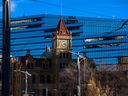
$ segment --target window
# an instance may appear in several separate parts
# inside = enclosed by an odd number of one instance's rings
[[[66,68],[68,65],[68,63],[62,62],[60,64],[60,69]]]
[[[44,68],[45,66],[45,62],[42,62],[41,66],[42,65],[41,67]]]
[[[69,27],[68,30],[79,30],[80,28],[80,26],[77,26],[73,27]]]
[[[32,75],[32,83],[35,84],[36,82],[36,76],[34,75]]]
[[[75,36],[81,36],[79,35],[83,32],[79,33],[81,32],[77,33],[72,33],[73,38]]]
[[[125,36],[116,36],[115,39],[121,39],[127,37]]]
[[[11,24],[17,24],[29,22],[32,22],[32,19],[25,19],[27,20],[23,19],[25,20],[19,20],[15,21],[17,20],[11,22]]]
[[[47,35],[43,37],[46,39],[52,38],[52,36],[51,35]]]
[[[60,64],[60,69],[64,68],[63,67],[63,64],[61,62]]]
[[[85,45],[84,48],[106,48],[111,47],[120,46],[124,43],[111,43],[109,44],[98,44],[100,45],[96,44],[90,45]]]
[[[63,66],[64,69],[66,67],[66,63],[64,61]]]
[[[66,58],[66,59],[70,58],[69,54],[67,53],[60,53],[60,58]]]
[[[60,58],[64,57],[63,56],[63,53],[60,53]]]
[[[68,20],[67,19],[66,24],[73,24],[78,23],[78,20]]]
[[[41,27],[41,24],[35,24],[27,26],[27,28],[34,28]]]
[[[87,42],[100,41],[105,39],[101,38],[89,38],[91,39],[86,39],[83,41]]]
[[[67,52],[66,54],[66,58],[68,59],[69,58],[69,54]]]
[[[44,84],[45,82],[45,77],[46,76],[42,75],[40,77],[40,83]]]
[[[60,53],[60,58],[66,58],[67,56],[67,54],[65,53]]]
[[[51,62],[49,62],[49,68],[53,67],[52,66]]]
[[[42,95],[45,96],[46,96],[46,89],[43,89]]]
[[[93,42],[97,41],[110,40],[114,40],[126,38],[126,36],[108,36],[110,37],[99,38],[95,38],[85,39],[84,42]]]
[[[48,69],[49,67],[49,63],[47,61],[45,64],[45,69]]]
[[[12,27],[11,30],[16,30],[25,29],[29,26],[21,26],[17,27]]]
[[[47,83],[51,83],[51,76],[49,75],[47,75]]]
[[[42,62],[42,66],[40,66],[44,69],[48,69],[52,67],[52,66],[51,62],[46,60],[47,61]]]
[[[63,53],[63,58],[66,58],[66,53]]]
[[[53,28],[50,28],[52,29],[45,29],[44,32],[46,33],[50,32],[50,33],[55,31],[57,29]]]
[[[12,27],[11,30],[19,30],[23,29],[34,28],[41,27],[41,24],[32,24],[34,25],[24,26],[20,26]]]
[[[73,24],[78,23],[78,19],[77,21],[76,17],[72,16],[69,16],[66,22],[66,24]]]
[[[11,21],[11,24],[18,24],[30,22],[41,21],[41,18],[30,18],[32,19],[27,19],[17,20]]]

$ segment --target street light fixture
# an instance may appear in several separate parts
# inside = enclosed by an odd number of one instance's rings
[[[80,77],[80,58],[87,59],[83,56],[82,56],[78,53],[71,52],[69,51],[71,53],[75,55],[77,55],[77,85],[78,83],[77,88],[77,96],[81,96],[81,90]]]
[[[65,50],[68,52],[77,56],[77,96],[81,96],[81,90],[80,77],[80,58],[84,59],[85,61],[86,57],[80,55],[79,52],[77,53],[70,51]],[[63,51],[63,50],[62,49],[62,51]]]
[[[29,73],[28,72],[28,71],[15,70],[13,71],[16,72],[20,72],[24,74],[25,74],[25,95],[23,96],[28,96],[28,77],[33,76]]]

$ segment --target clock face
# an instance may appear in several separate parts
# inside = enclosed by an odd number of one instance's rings
[[[65,48],[67,47],[67,41],[66,40],[62,40],[61,42],[61,46]]]

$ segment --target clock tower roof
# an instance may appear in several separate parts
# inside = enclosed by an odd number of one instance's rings
[[[61,17],[57,27],[57,29],[56,33],[57,31],[56,35],[61,36],[70,36],[71,34],[68,30],[66,26],[65,25],[64,21],[63,21],[62,17]]]

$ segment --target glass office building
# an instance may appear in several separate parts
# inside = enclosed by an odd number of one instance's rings
[[[128,56],[128,20],[124,19],[109,19],[101,18],[83,17],[67,16],[63,16],[63,19],[69,31],[72,32],[72,51],[76,52],[80,52],[81,54],[90,58],[94,59],[97,64],[117,64],[118,62],[118,57],[123,56]],[[56,29],[60,16],[55,15],[51,15],[41,14],[43,15],[28,16],[12,18],[11,21],[11,55],[16,57],[25,55],[26,54],[26,50],[30,49],[31,50],[31,54],[36,57],[40,57],[45,50],[46,45],[47,46],[52,46],[52,33],[56,31]],[[2,54],[2,20],[0,20],[0,54]]]

